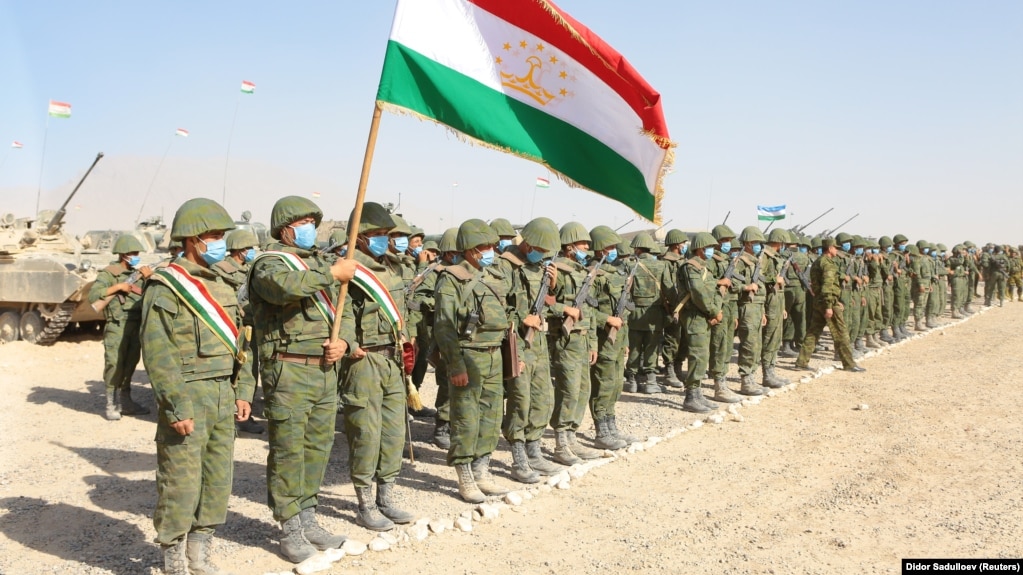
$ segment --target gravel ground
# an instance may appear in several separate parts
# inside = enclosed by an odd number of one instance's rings
[[[325,573],[600,573],[629,571],[641,573],[898,573],[900,557],[1023,557],[1023,492],[1019,446],[1023,436],[1018,420],[1023,362],[1013,342],[1023,326],[1023,305],[1014,303],[945,326],[866,357],[864,375],[834,371],[830,351],[813,359],[821,377],[785,369],[793,360],[782,360],[778,372],[797,384],[758,403],[718,412],[721,421],[682,412],[679,391],[653,396],[626,394],[617,408],[620,428],[651,440],[572,472],[560,485],[520,486],[509,479],[510,455],[502,440],[493,467],[496,475],[525,498],[521,505],[494,500],[470,534],[449,528],[454,519],[473,517],[474,507],[458,499],[454,473],[444,465],[444,453],[430,444],[432,420],[412,423],[416,464],[406,462],[395,491],[401,504],[446,531],[437,535],[425,527],[399,529],[389,551],[344,557]],[[0,573],[148,574],[161,572],[151,519],[155,498],[155,414],[109,422],[102,419],[102,344],[95,335],[76,335],[44,348],[18,342],[0,347],[0,381],[13,407],[3,414],[0,448]],[[220,566],[241,574],[281,573],[293,568],[276,553],[279,530],[265,505],[265,436],[242,434],[237,441],[234,489],[226,525],[218,531],[213,553]],[[337,435],[321,501],[321,524],[366,544],[375,535],[355,525],[356,500],[350,483],[343,435]],[[135,398],[151,406],[152,396],[142,370],[136,372]],[[422,391],[430,405],[436,388],[429,378]],[[739,386],[734,363],[731,383]]]

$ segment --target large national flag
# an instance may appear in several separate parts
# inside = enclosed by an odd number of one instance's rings
[[[71,115],[71,105],[67,103],[49,100],[48,114],[54,117],[69,118]]]
[[[757,205],[758,219],[760,221],[772,221],[781,220],[785,218],[786,205],[772,206],[763,206]]]
[[[177,128],[175,134],[177,136],[186,137],[190,136],[188,130],[180,128]]]
[[[11,145],[12,148],[19,149],[23,148],[23,144],[21,142],[17,141],[13,141]]]
[[[254,94],[255,84],[249,81],[243,81],[241,85],[241,92],[248,94]]]
[[[550,187],[550,183],[548,179],[537,177],[535,186],[539,188],[548,188]]]
[[[385,108],[443,123],[468,140],[543,164],[569,184],[618,200],[649,220],[659,221],[663,177],[674,158],[659,95],[618,52],[576,20],[547,0],[399,0],[385,57],[377,99]]]

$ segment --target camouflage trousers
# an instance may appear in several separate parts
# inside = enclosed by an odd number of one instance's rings
[[[671,366],[680,365],[684,362],[687,354],[685,347],[686,342],[681,321],[674,324],[669,316],[664,323],[663,337],[661,349],[661,356],[665,366],[670,368]]]
[[[794,287],[790,286],[786,286],[785,291],[785,309],[787,313],[787,317],[784,321],[783,328],[783,340],[788,341],[801,342],[805,338],[807,317],[807,293],[801,284]]]
[[[861,334],[861,316],[863,308],[863,292],[859,290],[848,289],[842,289],[841,301],[844,307],[843,319],[847,328],[847,335],[850,341],[855,341]]]
[[[684,327],[688,346],[688,369],[684,383],[685,389],[695,389],[700,387],[702,380],[706,377],[710,361],[712,328],[706,318],[695,311],[687,311],[683,315],[682,323]]]
[[[629,335],[630,347],[626,367],[627,373],[642,376],[652,373],[658,373],[658,351],[661,341],[663,332],[640,330],[629,328]]]
[[[915,281],[912,283],[913,302],[914,300],[913,313],[915,321],[922,321],[933,314],[929,313],[928,305],[931,294],[929,285],[923,285]]]
[[[740,304],[738,308],[738,326],[737,333],[739,338],[738,363],[740,376],[752,375],[760,364],[762,355],[762,332],[765,307],[762,302],[746,302]]]
[[[619,330],[614,343],[608,341],[607,330],[603,327],[597,330],[598,348],[597,362],[589,368],[590,386],[589,403],[591,416],[596,420],[605,416],[615,416],[615,406],[621,395],[623,386],[623,374],[626,357],[625,350],[628,344],[626,330]]]
[[[886,329],[890,327],[895,323],[894,306],[894,283],[885,282],[881,288],[881,316],[882,316],[880,329]]]
[[[736,329],[736,323],[738,316],[738,305],[736,300],[729,300],[722,305],[723,319],[719,324],[711,327],[710,357],[709,374],[714,380],[726,377],[733,352]]]
[[[507,441],[533,441],[541,438],[550,420],[553,409],[554,393],[551,378],[550,357],[545,333],[537,333],[532,344],[520,359],[525,363],[524,368],[518,377],[504,382],[506,404],[502,427],[503,435]]]
[[[965,275],[954,275],[950,277],[951,303],[953,309],[958,310],[962,310],[970,298],[971,290],[969,277]]]
[[[401,368],[396,361],[379,353],[369,352],[363,359],[354,361],[347,360],[347,374],[341,385],[346,435],[349,451],[350,478],[356,487],[366,487],[375,483],[393,483],[400,471],[402,452],[405,442],[406,424],[406,395]]]
[[[499,347],[480,349],[462,348],[461,352],[467,369],[468,384],[462,387],[450,386],[450,429],[451,446],[447,455],[447,465],[452,466],[469,463],[478,458],[489,455],[496,449],[501,431],[501,423],[503,403],[502,355]]]
[[[929,299],[927,312],[929,316],[939,317],[943,315],[947,305],[947,297],[946,292],[947,288],[946,281],[946,276],[939,276],[932,284],[932,291]]]
[[[785,307],[785,301],[784,292],[774,291],[774,288],[769,287],[764,306],[767,321],[762,331],[761,365],[772,367],[776,365],[777,355],[783,340],[783,331]]]
[[[912,286],[909,278],[901,277],[895,281],[893,288],[894,306],[893,314],[894,323],[898,325],[905,325],[909,318],[911,313],[912,291]]]
[[[225,522],[233,475],[233,453],[235,434],[235,391],[227,377],[194,381],[185,384],[194,416],[194,432],[184,437],[171,428],[164,409],[159,410],[156,435],[157,467],[156,477],[157,499],[153,520],[157,534],[155,542],[161,545],[172,545],[194,531],[211,533]]]
[[[1008,299],[1012,299],[1015,287],[1015,293],[1019,296],[1023,296],[1023,272],[1014,272],[1009,275],[1007,286]]]
[[[580,410],[578,404],[586,401],[590,390],[589,365],[589,351],[586,333],[574,332],[567,337],[557,331],[548,340],[551,357],[551,370],[554,381],[554,406],[551,417],[550,426],[557,431],[577,430],[582,420],[573,419]]]
[[[829,329],[834,341],[835,349],[841,359],[844,368],[852,367],[855,363],[852,354],[852,349],[848,333],[848,328],[845,324],[844,311],[843,306],[836,304],[831,318],[825,318],[826,309],[822,304],[814,307],[807,335],[803,342],[799,355],[796,361],[796,366],[804,366],[808,365],[809,360],[825,327]]]
[[[125,322],[107,321],[104,326],[104,370],[103,374],[107,392],[129,387],[135,370],[140,360],[141,354],[140,321],[136,320],[129,320]]]
[[[268,420],[269,446],[267,469],[268,504],[276,521],[286,521],[304,509],[318,506],[318,496],[333,443],[338,397],[337,366],[304,365],[263,358],[261,375],[265,398],[265,416]]]
[[[882,328],[882,285],[868,285],[865,292],[866,301],[865,312],[866,320],[861,330],[861,334],[874,334],[879,332]]]

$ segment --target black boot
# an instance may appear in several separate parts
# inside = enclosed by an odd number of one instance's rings
[[[533,469],[541,474],[549,476],[560,472],[564,467],[548,460],[543,455],[539,440],[525,441],[525,447],[529,465]]]
[[[119,412],[123,415],[145,415],[150,413],[149,408],[135,402],[132,398],[130,384],[120,388],[119,392],[121,408]]]
[[[394,484],[390,483],[379,482],[377,485],[377,492],[376,499],[377,507],[384,516],[397,524],[407,524],[411,523],[416,519],[415,515],[407,511],[398,508],[394,501],[392,492]]]
[[[446,450],[450,449],[450,423],[446,421],[437,420],[435,427],[433,439],[433,443],[438,447]]]
[[[373,494],[373,486],[367,486],[363,487],[357,486],[355,488],[358,501],[358,512],[356,516],[356,523],[361,526],[374,531],[388,531],[394,528],[394,523],[388,518],[383,515],[377,506]]]
[[[684,411],[695,413],[707,413],[713,410],[701,402],[698,395],[698,388],[694,387],[685,389],[685,398],[682,407]]]
[[[626,374],[625,379],[623,385],[623,392],[636,393],[638,389],[636,378],[636,374]]]
[[[670,365],[666,367],[666,372],[665,386],[673,388],[682,388],[684,384],[680,380],[677,374],[675,365]]]
[[[512,478],[521,483],[532,484],[540,482],[540,474],[530,466],[524,441],[513,441],[511,444],[511,452],[513,457]]]
[[[779,356],[786,358],[796,358],[799,354],[798,350],[796,350],[792,341],[785,341],[779,351]]]
[[[644,394],[657,394],[665,392],[657,382],[657,377],[656,373],[652,372],[645,375],[645,382],[638,385],[638,392]]]

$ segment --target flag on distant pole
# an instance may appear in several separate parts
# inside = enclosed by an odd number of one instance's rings
[[[18,141],[13,141],[11,145],[12,148],[19,149],[23,148],[23,144]]]
[[[399,0],[386,52],[377,98],[379,106],[401,114],[409,114],[441,123],[469,142],[500,150],[542,164],[571,186],[587,189],[627,205],[642,216],[659,223],[663,194],[662,179],[673,162],[673,148],[664,119],[660,96],[621,55],[591,31],[547,0]]]
[[[250,94],[254,93],[255,85],[254,83],[247,81],[243,81],[241,85],[241,92],[243,93]]]
[[[550,187],[550,183],[548,179],[537,177],[535,186],[538,188],[548,188]]]
[[[315,198],[319,198],[321,195],[321,193],[317,191],[313,191],[315,192],[312,192],[312,197]]]
[[[178,128],[175,133],[176,136],[186,137],[190,136],[188,130],[184,129]]]
[[[758,219],[760,221],[775,221],[784,219],[786,207],[785,205],[773,206],[763,206],[757,205]]]
[[[49,116],[64,118],[70,118],[71,114],[71,105],[67,103],[50,100],[49,103],[48,112]]]

